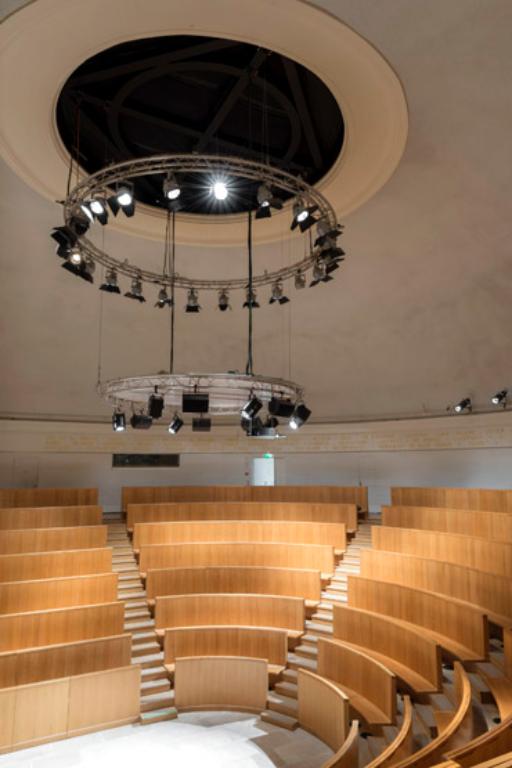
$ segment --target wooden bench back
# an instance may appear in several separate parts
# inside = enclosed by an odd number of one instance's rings
[[[444,532],[464,535],[512,543],[512,515],[495,512],[438,507],[434,508],[422,506],[382,506],[382,525],[388,526]]]
[[[307,670],[299,669],[297,682],[298,688],[298,720],[302,728],[312,733],[336,752],[343,746],[349,731],[349,703],[348,698],[339,688],[329,681]]]
[[[81,526],[27,529],[7,530],[0,530],[0,555],[9,554],[19,554],[41,552],[53,552],[65,550],[90,549],[106,547],[108,529],[106,525],[98,525],[96,526]]]
[[[287,661],[288,643],[287,633],[283,630],[257,627],[237,626],[198,626],[167,629],[164,636],[164,664],[174,664],[177,658],[192,656],[241,656],[266,659],[269,664],[285,666]]]
[[[204,657],[184,657],[176,659],[174,679],[175,703],[179,711],[202,709],[210,710],[214,709],[259,712],[265,708],[268,689],[268,673],[266,660],[243,657],[230,657],[222,656]]]
[[[499,512],[512,512],[512,490],[502,490],[467,488],[404,487],[391,487],[391,505],[403,506],[448,507],[458,509],[466,509],[483,510]]]
[[[96,549],[66,550],[54,552],[31,553],[7,555],[0,555],[0,582],[25,581],[29,580],[53,578],[100,573],[105,573],[112,570],[112,549],[108,547]]]
[[[91,605],[111,602],[117,599],[118,583],[117,574],[109,573],[26,581],[6,582],[0,584],[0,614],[20,613],[83,605]]]
[[[0,491],[0,507],[40,507],[86,505],[98,505],[98,488],[20,488],[8,489],[2,488]]]
[[[94,526],[102,524],[102,507],[95,505],[84,505],[80,506],[57,506],[10,508],[0,508],[0,529],[3,530],[65,527],[70,526]]]

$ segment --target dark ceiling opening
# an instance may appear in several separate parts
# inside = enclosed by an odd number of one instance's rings
[[[325,84],[314,74],[301,65],[279,54],[245,43],[217,38],[186,36],[167,36],[131,41],[106,50],[89,59],[76,69],[64,85],[57,104],[57,125],[66,148],[87,172],[92,173],[110,163],[164,153],[194,153],[238,156],[272,165],[300,176],[313,185],[334,165],[343,145],[344,123],[338,104]],[[228,207],[212,206],[196,175],[179,179],[183,191],[180,200],[181,209],[189,213],[238,213],[256,208],[256,184],[242,179],[233,180],[236,191],[230,198]],[[135,195],[138,202],[165,208],[161,177],[149,176],[136,180]]]

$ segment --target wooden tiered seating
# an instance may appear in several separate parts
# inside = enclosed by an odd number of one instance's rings
[[[512,751],[512,718],[508,718],[507,720],[476,738],[445,752],[445,757],[450,760],[462,768],[470,768],[486,761],[491,761],[499,756]]]
[[[298,719],[301,727],[312,733],[325,743],[335,752],[342,748],[348,735],[349,729],[349,707],[348,698],[338,687],[327,680],[307,670],[298,670]]]
[[[466,488],[405,487],[391,487],[391,504],[397,506],[411,506],[448,507],[456,509],[485,510],[499,512],[512,512],[512,490],[502,490]]]
[[[66,550],[54,552],[30,553],[7,555],[0,555],[0,582],[22,581],[104,573],[112,571],[112,549],[105,547],[97,549]]]
[[[78,506],[54,506],[14,508],[0,508],[0,530],[32,529],[39,528],[51,528],[73,526],[91,526],[102,525],[102,507],[95,505],[80,505]]]
[[[512,515],[496,512],[438,507],[434,508],[418,506],[414,507],[388,506],[384,505],[381,509],[382,513],[382,522],[383,526],[426,530],[457,534],[511,543],[512,539]]]
[[[21,488],[8,489],[2,488],[0,491],[0,507],[40,507],[86,505],[98,505],[98,490],[90,488]]]
[[[112,602],[118,598],[118,578],[116,573],[105,573],[85,576],[63,577],[55,579],[45,579],[29,581],[21,581],[0,583],[0,614],[21,613],[82,605],[89,605]]]
[[[402,759],[409,757],[413,751],[413,708],[409,696],[405,695],[403,701],[403,712],[401,725],[396,736],[379,755],[367,764],[365,768],[389,768],[394,765]]]
[[[65,550],[104,548],[107,543],[107,525],[98,525],[96,526],[87,526],[0,530],[0,555],[45,552],[53,552]]]
[[[175,665],[175,699],[177,708],[181,711],[199,710],[203,709],[210,710],[214,709],[259,712],[264,708],[267,695],[268,684],[267,663],[265,659],[214,656],[203,657],[177,658]]]

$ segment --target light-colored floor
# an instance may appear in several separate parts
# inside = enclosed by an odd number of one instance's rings
[[[212,712],[208,713],[184,713],[178,719],[147,726],[126,726],[44,745],[0,756],[0,768],[146,768],[171,766],[175,768],[256,768],[318,768],[333,754],[327,746],[300,728],[292,732],[261,722],[258,717],[243,713]]]

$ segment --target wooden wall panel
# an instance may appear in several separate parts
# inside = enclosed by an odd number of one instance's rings
[[[382,660],[385,665],[388,658],[405,667],[407,672],[406,682],[412,681],[412,687],[419,692],[442,690],[441,648],[423,633],[395,622],[392,618],[346,605],[335,605],[333,615],[333,637],[345,643],[360,646],[365,650],[374,652],[386,658]],[[392,669],[398,676],[402,676],[398,669]]]
[[[69,679],[62,679],[18,688],[16,693],[14,726],[13,731],[13,746],[20,748],[44,741],[65,736],[67,732],[67,725],[69,690]]]
[[[459,565],[512,578],[512,544],[492,541],[485,539],[455,534],[379,526],[374,526],[372,530],[372,541],[374,549],[400,552]]]
[[[0,712],[2,716],[0,718],[0,752],[6,751],[12,745],[13,741],[14,722],[16,698],[16,690],[8,689],[10,690],[0,690]]]
[[[314,522],[262,521],[194,521],[190,522],[178,522],[134,524],[133,548],[138,549],[142,546],[191,542],[263,542],[326,545],[342,550],[346,550],[346,528],[344,524],[335,524]]]
[[[37,507],[60,506],[87,505],[98,505],[98,490],[89,488],[31,488],[5,489],[0,489],[0,507]]]
[[[125,511],[128,504],[139,504],[165,502],[186,502],[215,501],[224,502],[257,501],[266,502],[273,501],[296,502],[339,503],[357,504],[363,510],[368,511],[368,492],[366,487],[320,486],[307,485],[295,486],[281,486],[180,486],[122,487],[122,506]]]
[[[0,555],[0,582],[26,581],[30,580],[105,573],[112,570],[112,549],[106,547],[97,549],[68,550],[52,552]]]
[[[136,721],[140,713],[140,680],[141,676],[140,667],[136,665],[129,665],[125,667],[71,678],[69,696],[68,734],[73,735],[112,726]]]
[[[0,653],[0,688],[4,688],[84,674],[129,665],[131,661],[131,635],[125,634],[116,636],[65,644]]]
[[[370,550],[361,552],[360,575],[375,580],[389,581],[419,589],[440,593],[472,604],[488,614],[490,620],[500,625],[508,625],[512,623],[512,592],[508,578],[453,564],[394,552]]]
[[[151,570],[174,567],[241,566],[261,566],[291,568],[302,568],[319,570],[325,573],[332,573],[334,569],[334,548],[322,545],[282,544],[278,543],[238,542],[234,543],[189,543],[169,545],[155,545],[140,548],[139,569],[144,574]]]
[[[410,507],[400,506],[383,506],[382,507],[382,525],[413,529],[418,529],[459,534],[504,542],[512,543],[512,515],[495,512],[437,507],[438,508],[415,506]]]
[[[325,743],[335,752],[342,746],[348,734],[349,726],[349,710],[348,697],[338,688],[327,680],[307,670],[302,669],[298,671],[298,719],[301,727],[312,733]]]
[[[164,638],[164,658],[165,664],[174,664],[176,658],[194,656],[243,656],[253,658],[266,659],[269,664],[285,666],[287,661],[288,645],[288,638],[285,630],[242,626],[206,626],[204,627],[185,627],[166,630]]]
[[[0,508],[0,529],[5,530],[61,527],[68,526],[89,526],[102,525],[102,507],[95,505],[83,505],[81,506],[63,506],[12,508]]]
[[[258,712],[265,708],[268,688],[267,662],[265,660],[239,657],[193,657],[177,659],[175,669],[175,703],[178,710],[189,709],[225,709],[246,710]]]
[[[148,571],[146,582],[147,599],[153,599],[157,596],[202,593],[240,593],[293,596],[319,602],[321,595],[321,575],[319,570],[293,569],[239,566],[221,566],[217,567],[174,568]]]
[[[394,723],[396,719],[396,678],[387,668],[362,652],[336,641],[319,638],[318,643],[318,654],[317,675],[326,678],[340,684],[346,691],[353,707],[358,711],[360,706],[357,699],[359,697],[372,705],[372,712],[367,721],[375,723]]]
[[[157,629],[192,626],[223,625],[274,627],[296,631],[304,631],[304,601],[298,598],[252,595],[224,594],[208,594],[162,597],[156,597],[155,614],[155,624]]]
[[[124,605],[121,601],[103,604],[26,613],[11,614],[0,616],[0,652],[58,644],[122,634],[124,627]]]
[[[166,522],[174,522],[200,520],[271,520],[338,523],[344,523],[348,530],[357,530],[357,504],[300,502],[276,502],[231,501],[227,502],[204,501],[202,502],[170,502],[129,504],[127,508],[127,527],[131,530],[135,523]]]
[[[117,597],[117,574],[111,573],[93,575],[30,581],[6,582],[0,584],[0,614],[21,613],[81,605],[90,605],[115,601]]]
[[[41,552],[53,552],[65,550],[94,549],[107,547],[107,525],[99,525],[97,526],[82,526],[26,529],[8,530],[0,530],[0,555],[9,554],[19,554]]]
[[[348,602],[349,606],[379,613],[418,625],[436,634],[435,639],[444,647],[454,651],[464,660],[486,659],[487,655],[487,640],[488,632],[486,616],[471,606],[437,594],[400,585],[367,579],[360,576],[348,576]]]
[[[462,488],[407,487],[391,487],[391,504],[398,506],[412,506],[449,507],[457,509],[466,509],[483,510],[499,512],[512,512],[512,490],[505,490]]]

